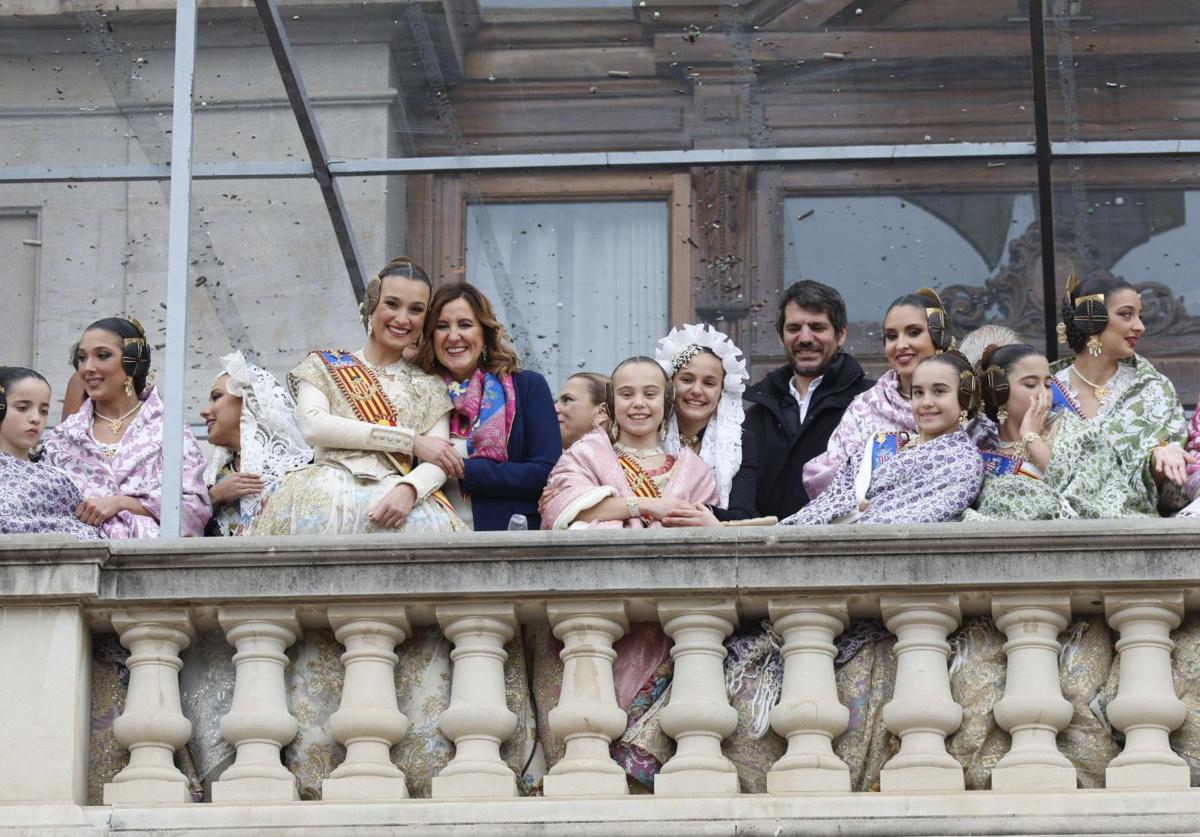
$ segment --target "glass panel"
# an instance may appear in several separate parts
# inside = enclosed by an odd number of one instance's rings
[[[625,356],[648,353],[655,339],[668,331],[668,210],[664,201],[472,204],[467,208],[466,275],[492,300],[526,366],[543,373],[555,389],[573,372],[585,370],[609,372]]]
[[[130,315],[140,319],[148,331],[157,371],[162,374],[164,338],[167,221],[166,204],[154,184],[36,184],[0,185],[0,262],[3,266],[4,326],[0,331],[0,362],[33,367],[50,381],[56,403],[61,399],[71,373],[70,350],[88,324],[105,316]],[[60,410],[52,408],[52,421],[57,422]]]
[[[0,6],[0,92],[0,142],[4,166],[114,165],[160,163],[169,160],[174,20],[173,9],[127,12],[97,10],[75,14],[39,13],[52,5],[57,13],[62,4],[26,3]]]
[[[1169,160],[1089,161],[1058,163],[1054,168],[1055,233],[1058,295],[1062,293],[1068,275],[1073,272],[1083,276],[1109,274],[1129,281],[1141,292],[1146,333],[1138,345],[1138,352],[1148,357],[1174,381],[1184,403],[1191,407],[1200,392],[1200,278],[1195,270],[1200,261],[1200,189],[1196,189],[1200,165]]]
[[[420,156],[1013,140],[1033,139],[1028,25],[1016,13],[1014,0],[923,0],[919,2],[851,3],[846,0],[656,3],[609,0],[442,0],[438,2],[358,4],[351,8],[285,2],[283,15],[335,157]]]
[[[190,275],[187,417],[197,422],[202,400],[221,367],[220,358],[235,349],[282,379],[313,348],[360,349],[364,339],[355,297],[319,189],[313,180],[200,181],[194,184]],[[366,187],[356,183],[346,184],[345,199],[354,206],[381,198],[385,181],[377,178]],[[383,219],[359,232],[370,242],[376,242]]]
[[[1046,41],[1051,133],[1056,140],[1125,140],[1178,138],[1194,138],[1200,135],[1200,91],[1195,70],[1200,63],[1200,3],[1171,0],[1049,0],[1046,5]]]
[[[881,322],[890,302],[900,296],[926,286],[937,290],[950,312],[954,333],[960,340],[982,324],[1011,326],[1037,347],[1045,344],[1045,309],[1033,165],[1009,163],[941,163],[871,166],[851,171],[830,166],[797,167],[779,176],[783,193],[779,272],[759,253],[755,255],[762,274],[755,297],[764,303],[751,325],[756,361],[778,364],[779,350],[774,326],[778,289],[801,278],[817,279],[838,288],[846,300],[850,324],[846,349],[876,373],[886,368],[882,353]]]

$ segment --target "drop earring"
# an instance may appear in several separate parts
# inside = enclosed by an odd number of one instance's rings
[[[997,420],[1000,425],[1007,423],[1008,417],[1007,410],[1002,406],[997,412]]]
[[[958,422],[960,428],[965,430],[969,422],[968,411],[964,409],[960,411]]]
[[[131,377],[127,376],[124,382],[124,390],[126,397],[132,397],[134,394],[133,385],[132,387],[133,381]]]
[[[1099,335],[1091,335],[1088,339],[1086,345],[1089,354],[1094,357],[1099,357],[1102,353],[1103,346],[1098,336]]]

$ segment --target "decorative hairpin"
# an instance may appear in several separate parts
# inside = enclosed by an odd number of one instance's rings
[[[673,369],[676,373],[690,362],[696,356],[702,352],[702,347],[696,344],[689,344],[675,353],[672,359],[672,365]]]

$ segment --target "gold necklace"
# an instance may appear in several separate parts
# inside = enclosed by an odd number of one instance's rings
[[[1095,398],[1099,401],[1103,401],[1108,395],[1110,391],[1107,380],[1104,384],[1099,384],[1092,382],[1081,373],[1073,363],[1070,370],[1085,384],[1092,387]],[[1110,376],[1109,380],[1114,377]]]
[[[697,435],[685,436],[681,435],[680,440],[681,445],[685,447],[696,448],[700,443],[700,437],[698,433]]]
[[[647,449],[635,448],[619,442],[615,442],[614,447],[619,451],[625,453],[637,459],[642,460],[661,455],[665,452],[658,446]]]
[[[94,409],[94,417],[107,423],[113,436],[119,434],[124,424],[125,420],[135,413],[143,405],[139,401],[133,408],[119,417],[113,418],[103,415]]]

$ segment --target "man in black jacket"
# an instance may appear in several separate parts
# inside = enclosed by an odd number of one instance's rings
[[[836,290],[816,281],[804,280],[791,285],[781,298],[776,327],[788,362],[745,391],[744,399],[749,402],[744,425],[753,435],[758,469],[756,504],[759,513],[784,518],[797,511],[809,501],[802,482],[803,464],[826,449],[828,440],[853,398],[873,385],[856,359],[840,351],[847,335],[847,318],[844,300]]]

